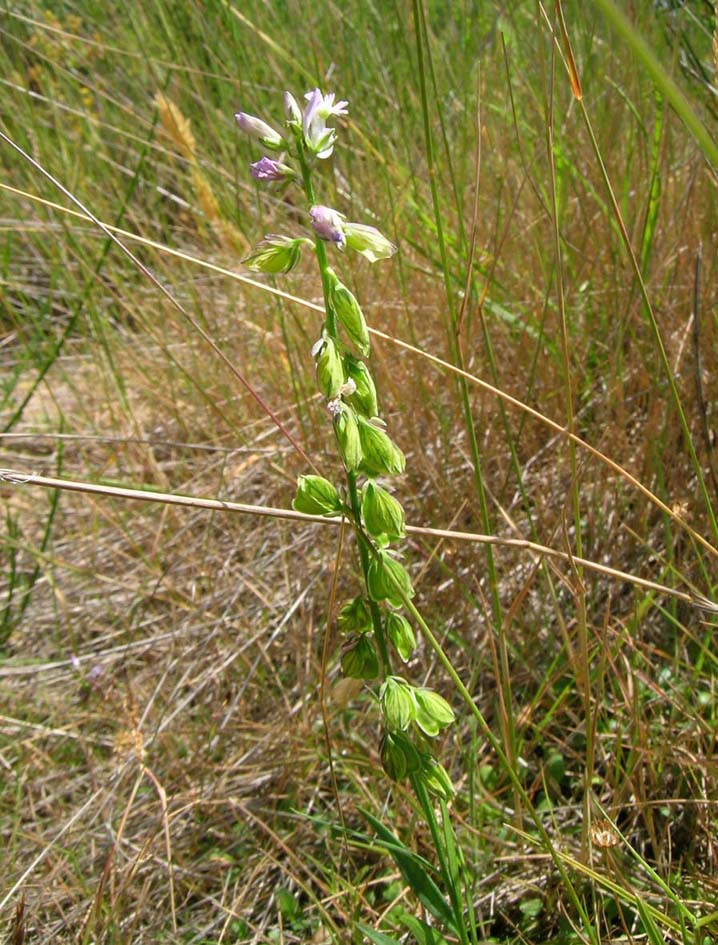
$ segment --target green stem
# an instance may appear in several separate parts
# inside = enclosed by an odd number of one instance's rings
[[[561,878],[571,900],[583,922],[592,945],[598,945],[598,939],[593,930],[590,919],[565,867],[561,857],[519,777],[515,766],[497,738],[440,643],[410,599],[398,583],[394,582],[398,594],[404,606],[418,625],[426,641],[451,679],[465,704],[478,723],[485,737],[496,754],[514,789],[530,816],[542,842]],[[373,554],[379,553],[372,549]]]
[[[334,341],[338,340],[336,317],[330,302],[331,279],[329,262],[325,244],[319,236],[315,236],[315,250],[322,283],[324,304],[326,317],[325,326],[327,333]],[[392,671],[390,658],[380,612],[377,603],[369,598],[373,629],[378,646],[384,675],[389,675]],[[297,155],[301,171],[305,194],[310,207],[315,205],[316,201],[310,165],[302,142],[297,139]],[[346,474],[352,514],[356,525],[361,526],[361,512],[356,473],[348,470]],[[357,539],[361,566],[365,584],[368,589],[368,571],[370,560],[370,554],[365,537],[357,529]]]
[[[441,833],[435,811],[427,790],[420,777],[415,774],[410,777],[412,786],[421,806],[432,836],[432,840],[439,864],[439,868],[451,902],[451,907],[455,917],[456,930],[462,945],[469,945],[469,941],[463,915],[463,910],[459,893],[456,883],[456,878],[452,872],[448,855],[448,851]],[[443,807],[442,816],[448,815],[448,811]]]

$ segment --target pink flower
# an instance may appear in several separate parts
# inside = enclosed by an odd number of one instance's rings
[[[281,148],[284,144],[282,137],[274,129],[261,119],[243,112],[234,115],[241,129],[251,136],[258,138],[268,147],[276,150]]]
[[[292,168],[278,161],[271,159],[264,155],[260,160],[250,165],[250,172],[255,179],[261,181],[276,181],[294,177],[295,173]]]
[[[310,218],[312,226],[316,234],[323,240],[335,242],[342,250],[346,242],[344,233],[343,222],[343,216],[334,209],[324,206],[317,205],[310,209]]]

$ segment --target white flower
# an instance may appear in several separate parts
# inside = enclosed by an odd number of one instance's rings
[[[316,88],[312,91],[306,93],[305,98],[308,102],[303,115],[302,123],[305,146],[320,159],[325,159],[331,156],[336,138],[336,130],[326,127],[326,120],[332,116],[341,116],[347,114],[347,101],[340,101],[334,104],[335,94],[331,93],[325,96],[321,93],[320,89]]]

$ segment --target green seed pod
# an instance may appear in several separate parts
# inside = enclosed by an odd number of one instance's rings
[[[387,728],[391,731],[405,731],[416,716],[416,704],[413,689],[402,677],[388,676],[382,685],[379,693],[381,706]]]
[[[377,393],[374,382],[368,367],[363,361],[348,354],[344,359],[344,367],[347,378],[352,380],[356,387],[355,392],[346,398],[355,408],[360,413],[368,418],[378,415]]]
[[[407,775],[419,770],[421,766],[420,756],[416,748],[407,736],[400,732],[386,732],[382,740],[380,751],[382,763],[385,773],[393,780],[398,781],[403,779]]]
[[[429,792],[429,793],[448,802],[453,797],[454,791],[450,777],[442,765],[430,756],[427,755],[422,758],[422,766],[419,777]]]
[[[379,674],[379,662],[372,635],[362,634],[344,650],[341,661],[342,672],[347,677],[359,679],[376,679]]]
[[[244,264],[252,270],[271,274],[286,273],[292,270],[300,260],[302,243],[306,241],[302,238],[294,239],[288,237],[272,235],[267,237],[259,243],[255,251],[243,260]]]
[[[339,394],[341,388],[345,381],[342,359],[336,344],[331,338],[325,335],[316,360],[317,382],[321,393],[329,400],[336,398]]]
[[[455,719],[454,713],[448,702],[435,691],[425,688],[416,688],[415,693],[417,708],[415,720],[420,729],[427,735],[432,737],[437,735],[441,729],[451,724]]]
[[[361,463],[362,451],[356,415],[352,408],[339,403],[334,416],[334,427],[339,447],[345,467],[350,472],[356,471]]]
[[[341,513],[342,505],[337,489],[327,480],[322,477],[314,475],[308,475],[297,478],[297,492],[291,506],[297,511],[308,514],[319,515],[335,515]]]
[[[362,516],[366,528],[372,536],[386,535],[389,540],[395,540],[404,536],[404,512],[400,503],[384,489],[369,479],[364,486],[361,508]]]
[[[330,300],[333,309],[339,322],[351,341],[362,355],[368,355],[370,348],[369,335],[364,315],[354,295],[340,282],[334,277]]]
[[[365,597],[358,597],[345,603],[339,612],[337,619],[338,630],[343,633],[366,633],[372,629],[372,621],[369,602]]]
[[[416,648],[416,639],[412,628],[408,620],[402,615],[393,613],[389,613],[386,618],[385,626],[386,630],[386,634],[403,661],[407,662]]]
[[[399,607],[404,603],[404,596],[410,598],[414,596],[414,592],[409,575],[401,564],[382,550],[370,562],[367,574],[367,587],[371,598],[376,601],[386,600],[393,605]],[[403,595],[399,592],[403,590]]]
[[[403,453],[381,428],[360,415],[358,419],[361,446],[363,455],[362,470],[368,475],[372,476],[384,474],[391,475],[398,475],[404,472],[405,466],[405,458]]]

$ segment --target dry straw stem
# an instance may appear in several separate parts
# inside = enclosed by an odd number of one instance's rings
[[[638,491],[713,556],[718,557],[718,550],[707,539],[692,528],[686,521],[627,470],[591,444],[534,408],[484,380],[446,361],[407,342],[374,328],[369,327],[370,334],[405,350],[428,361],[440,369],[464,378],[471,383],[532,417],[562,437],[568,439],[606,465]],[[100,221],[88,212],[76,211],[0,182],[0,188],[40,203],[58,211],[96,224],[109,235],[114,234],[218,273],[324,315],[323,307],[300,297],[168,246]],[[163,286],[140,264],[141,268],[173,303],[180,307]],[[200,326],[192,324],[226,362],[226,357],[208,338]],[[132,254],[116,240],[129,257],[134,260]],[[303,455],[301,450],[293,440],[292,444]],[[180,306],[182,315],[189,317]],[[243,385],[247,386],[247,382],[241,378]],[[286,431],[280,426],[280,430],[287,435]],[[305,457],[312,468],[313,464]],[[231,367],[236,374],[236,367]]]
[[[307,524],[342,525],[347,521],[343,518],[329,518],[302,513],[288,509],[134,489],[43,476],[0,468],[0,480],[15,485],[31,485],[68,491],[193,508],[248,514],[294,521]],[[567,563],[572,567],[577,565],[620,581],[625,581],[652,591],[668,595],[710,613],[718,613],[718,605],[696,592],[684,592],[587,559],[524,539],[504,538],[492,535],[407,525],[407,533],[451,540],[516,548]]]

